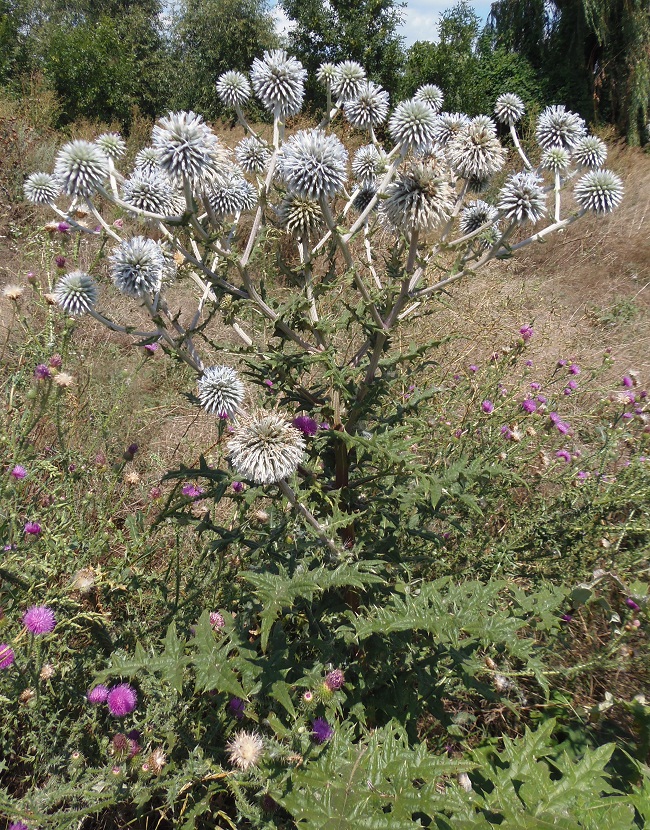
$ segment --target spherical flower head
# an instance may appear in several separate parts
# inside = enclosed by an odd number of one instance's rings
[[[441,110],[444,98],[442,90],[437,86],[433,84],[427,84],[418,88],[413,97],[416,100],[422,101],[428,105],[436,114]]]
[[[127,683],[123,683],[112,688],[108,693],[106,700],[110,714],[115,717],[123,717],[134,711],[137,705],[137,694],[134,688]]]
[[[323,743],[329,740],[334,735],[334,729],[329,724],[326,719],[319,717],[312,721],[312,732],[314,739],[317,743]]]
[[[53,293],[56,303],[68,314],[72,316],[79,316],[93,309],[98,299],[98,288],[92,277],[81,271],[73,271],[63,276],[56,284]]]
[[[42,530],[41,526],[38,522],[28,521],[24,527],[24,533],[28,535],[32,535],[37,536],[41,534]]]
[[[305,443],[303,435],[280,414],[272,411],[259,410],[248,416],[236,427],[228,446],[229,457],[234,468],[239,475],[257,484],[270,484],[285,479],[294,473],[303,457]]]
[[[283,227],[295,237],[307,239],[311,236],[319,232],[323,224],[323,214],[319,203],[312,198],[299,196],[290,192],[283,200],[277,210],[278,219]]]
[[[406,145],[417,151],[430,147],[434,141],[434,129],[437,117],[433,110],[423,101],[412,99],[400,103],[389,120],[389,131],[392,138],[396,143]]]
[[[299,196],[313,199],[332,198],[344,187],[347,179],[347,168],[348,154],[340,140],[334,135],[328,135],[319,130],[302,130],[290,137],[283,147],[281,165],[282,175],[290,190]]]
[[[474,232],[485,225],[492,224],[497,220],[498,213],[495,208],[484,201],[480,200],[475,200],[467,205],[461,213],[459,224],[460,230],[463,235],[469,234]]]
[[[495,103],[494,113],[499,122],[509,127],[520,121],[525,111],[525,106],[521,98],[515,94],[511,93],[504,93],[498,97]]]
[[[225,625],[225,621],[223,616],[220,612],[216,611],[214,612],[210,612],[209,617],[209,621],[211,626],[213,630],[218,630],[222,629]]]
[[[544,216],[546,209],[546,195],[543,190],[540,178],[532,173],[521,172],[510,176],[500,193],[498,208],[507,218],[520,224],[530,221],[534,223]]]
[[[198,382],[199,398],[201,404],[207,412],[221,418],[233,418],[241,412],[241,405],[244,399],[245,387],[238,374],[233,368],[223,365],[207,367]]]
[[[158,151],[154,146],[149,146],[142,149],[136,154],[134,168],[139,171],[151,173],[154,172],[161,172],[158,159],[159,159]]]
[[[137,298],[154,295],[160,290],[165,266],[165,259],[160,245],[153,240],[141,236],[137,236],[125,241],[114,248],[109,258],[111,275],[114,283],[119,291],[129,296]]]
[[[340,669],[335,669],[327,674],[324,681],[326,687],[332,692],[341,689],[345,682],[344,672]]]
[[[377,193],[376,188],[364,186],[358,192],[353,201],[353,207],[359,214],[363,213],[371,202],[375,197]]]
[[[555,454],[558,459],[562,460],[566,463],[570,463],[572,460],[571,454],[566,450],[563,449],[556,452]]]
[[[258,194],[255,188],[240,175],[235,173],[224,178],[216,179],[207,192],[208,202],[217,219],[221,220],[228,215],[233,215],[238,212],[252,209],[257,203]]]
[[[262,755],[264,748],[264,743],[262,737],[256,732],[249,732],[241,730],[227,743],[227,752],[230,762],[241,770],[245,771],[257,765]]]
[[[437,166],[415,161],[404,171],[400,172],[397,178],[387,186],[385,193],[386,197],[381,206],[381,210],[393,226],[410,232],[415,231],[428,232],[448,219],[453,208],[454,194],[446,177],[440,174],[440,170]]]
[[[594,168],[601,168],[604,164],[607,158],[607,146],[602,140],[595,136],[591,135],[587,135],[579,140],[572,153],[573,160],[581,167]]]
[[[54,630],[56,623],[54,612],[47,606],[31,606],[23,615],[22,622],[26,629],[35,636],[39,636],[51,633]]]
[[[389,106],[389,94],[380,86],[371,81],[366,81],[362,85],[357,95],[354,99],[347,101],[343,104],[344,114],[352,126],[361,129],[368,129],[382,124],[387,118]]]
[[[235,493],[239,493],[243,492],[244,488],[244,486],[243,482],[238,481],[234,481],[232,484],[232,489]]]
[[[586,134],[586,128],[584,120],[576,114],[567,110],[564,105],[554,105],[546,108],[539,117],[536,130],[536,139],[541,148],[546,150],[552,147],[562,147],[571,151]]]
[[[56,199],[61,191],[61,187],[59,181],[53,176],[44,172],[37,172],[30,175],[26,180],[23,187],[25,198],[30,202],[37,205],[51,205]]]
[[[25,467],[21,465],[15,465],[10,472],[11,477],[17,480],[21,480],[25,478],[27,474],[27,471]]]
[[[356,98],[362,90],[366,77],[365,71],[361,65],[354,61],[345,61],[336,65],[335,70],[335,76],[332,82],[332,91],[335,97],[342,103],[350,101]]]
[[[226,154],[220,146],[217,138],[212,132],[201,116],[191,111],[187,112],[172,112],[162,118],[152,131],[152,143],[157,153],[158,164],[175,182],[182,183],[185,178],[193,182],[200,182],[222,172],[226,159]]]
[[[305,437],[313,437],[317,434],[319,427],[318,422],[306,415],[300,415],[293,419],[292,425],[301,432]]]
[[[250,174],[262,174],[266,169],[271,156],[271,152],[267,145],[255,136],[250,136],[242,140],[235,148],[235,156],[239,165],[244,172]]]
[[[481,405],[483,412],[487,414],[491,414],[493,412],[494,408],[494,407],[493,403],[489,400],[484,400]]]
[[[56,157],[54,169],[54,174],[65,194],[73,196],[88,196],[95,192],[101,186],[108,176],[109,170],[108,159],[105,153],[96,145],[84,140],[75,140],[63,146]]]
[[[125,154],[127,147],[126,143],[122,137],[117,133],[110,132],[102,134],[95,140],[95,144],[99,147],[108,158],[114,161],[120,158]]]
[[[527,397],[521,404],[522,409],[528,414],[531,414],[535,412],[537,408],[537,405],[533,399]]]
[[[173,209],[175,194],[174,189],[169,178],[157,166],[153,168],[136,168],[130,177],[122,185],[122,199],[130,206],[138,210],[143,210],[161,215],[169,215]]]
[[[251,69],[251,80],[253,89],[265,108],[271,112],[278,112],[281,118],[295,115],[301,111],[304,95],[304,82],[307,76],[307,72],[296,58],[287,56],[286,51],[278,49],[264,52],[263,58],[254,60]]]
[[[0,643],[0,670],[6,669],[10,667],[15,661],[15,654],[12,648],[8,644],[4,643]]]
[[[445,147],[460,131],[470,123],[470,119],[467,115],[460,113],[441,112],[435,117],[432,133],[432,139],[434,143],[441,147]]]
[[[236,71],[227,71],[220,76],[217,82],[216,87],[217,94],[224,105],[233,108],[237,106],[242,107],[247,103],[251,95],[251,87],[249,81],[243,73]]]
[[[355,153],[351,164],[353,175],[363,187],[373,187],[378,177],[386,171],[387,165],[386,155],[378,150],[373,144],[360,147]]]
[[[469,179],[473,178],[482,181],[487,180],[502,168],[505,162],[506,152],[496,137],[494,125],[489,119],[479,118],[472,120],[467,126],[460,130],[456,134],[447,144],[447,157],[450,165],[461,177]]]
[[[34,377],[38,380],[47,380],[51,378],[51,372],[49,367],[44,364],[38,364],[35,368],[34,373]]]
[[[574,196],[579,206],[584,210],[588,210],[603,214],[613,211],[620,203],[623,197],[624,190],[621,178],[609,170],[593,170],[580,179],[574,188]]]
[[[563,147],[551,147],[543,152],[540,163],[540,167],[555,173],[559,173],[564,171],[569,167],[571,156],[568,150]]]
[[[336,65],[325,61],[318,69],[316,75],[318,81],[326,87],[331,87],[336,77]]]

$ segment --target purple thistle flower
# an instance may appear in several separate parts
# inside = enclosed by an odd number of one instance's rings
[[[549,414],[549,418],[551,422],[555,425],[561,420],[559,415],[555,412],[550,412]]]
[[[529,325],[525,325],[520,328],[519,332],[523,339],[525,343],[529,341],[534,335],[534,330]]]
[[[555,426],[562,435],[567,435],[572,430],[569,424],[560,420],[556,422]]]
[[[560,368],[564,366],[565,366],[567,361],[563,359],[559,359],[561,360],[558,360],[556,365]]]
[[[202,488],[193,484],[187,484],[183,486],[181,493],[185,496],[192,498],[197,498],[203,495],[204,491]]]
[[[525,361],[525,366],[529,368],[532,368],[533,366],[533,361],[529,359]]]
[[[103,684],[100,684],[89,690],[86,696],[89,703],[95,705],[101,704],[106,702],[109,693],[109,689]]]
[[[151,344],[146,344],[144,345],[144,349],[148,352],[153,354],[157,351],[159,347],[158,343],[149,343]]]
[[[332,692],[341,689],[345,682],[345,677],[343,671],[340,669],[335,669],[326,675],[324,682],[325,686]]]
[[[51,378],[51,373],[49,368],[44,364],[38,364],[35,369],[34,373],[34,377],[38,380],[46,380]]]
[[[331,738],[334,733],[333,729],[324,718],[316,718],[312,723],[312,732],[315,740],[319,743],[323,743]]]
[[[570,365],[568,370],[570,374],[577,375],[581,374],[581,367],[577,364],[574,363]]]
[[[589,478],[590,474],[588,471],[579,471],[577,474],[577,478],[580,480],[585,480]]]
[[[56,623],[54,612],[47,606],[31,606],[24,614],[22,620],[23,624],[31,634],[38,636],[51,633],[55,627]]]
[[[27,474],[27,470],[21,465],[15,465],[13,469],[11,470],[10,474],[14,479],[21,480],[25,478]]]
[[[228,706],[229,712],[238,720],[242,720],[244,716],[245,710],[245,705],[244,701],[237,697],[233,697],[229,702]]]
[[[507,425],[503,425],[500,429],[500,432],[502,436],[503,436],[505,440],[511,440],[513,436],[513,434],[511,430]]]
[[[232,483],[232,488],[234,492],[239,493],[240,493],[244,490],[244,486],[243,482],[237,481],[236,481]]]
[[[494,408],[494,407],[493,403],[489,400],[484,400],[481,406],[484,413],[489,414],[493,412]]]
[[[631,598],[627,598],[626,601],[626,605],[631,609],[635,611],[636,611],[640,610],[640,606]]]
[[[225,625],[225,621],[223,616],[220,612],[216,611],[214,612],[210,612],[209,617],[209,621],[212,628],[216,630],[223,628]]]
[[[560,616],[561,621],[568,623],[572,622],[573,618],[572,615],[568,614],[564,614]]]
[[[571,389],[567,387],[563,390],[563,394],[567,396],[572,394],[572,389]]]
[[[571,462],[572,458],[570,453],[567,450],[563,449],[556,452],[556,457],[563,460],[567,463]]]
[[[528,398],[521,402],[521,406],[526,413],[531,414],[535,412],[537,408],[536,402],[532,399]]]
[[[115,717],[122,717],[133,712],[137,705],[137,693],[129,684],[123,683],[112,688],[108,693],[106,701],[111,715]]]
[[[626,412],[622,414],[622,418],[626,420],[632,419],[634,417],[634,413]]]
[[[632,378],[626,375],[622,379],[622,385],[626,388],[632,388],[634,385]]]
[[[318,423],[310,417],[305,415],[301,415],[293,419],[292,425],[306,436],[309,437],[314,437],[319,429]]]
[[[538,395],[537,397],[537,401],[541,404],[546,404],[547,402],[547,398],[543,395]]]
[[[66,221],[62,221],[57,224],[57,231],[61,233],[68,233],[71,227]]]
[[[48,363],[49,367],[57,369],[62,367],[63,361],[62,356],[58,354],[54,354],[49,358]]]
[[[42,528],[38,522],[28,521],[24,527],[24,533],[30,535],[38,536],[42,532]]]
[[[15,654],[12,648],[8,644],[4,643],[0,643],[0,670],[8,668],[14,663],[15,659]]]
[[[9,825],[8,830],[29,830],[28,826],[23,822],[21,821],[16,821],[18,822],[14,822]]]
[[[478,367],[476,365],[472,364],[468,367],[470,372],[475,373],[478,371]]]
[[[266,379],[264,382],[264,386],[265,384],[269,389],[273,387],[273,383],[270,379]]]
[[[55,263],[58,268],[62,269],[65,267],[66,263],[66,257],[61,255],[58,255],[55,259]]]
[[[568,388],[574,391],[578,388],[578,382],[572,379],[566,384]]]
[[[535,391],[539,391],[541,388],[541,384],[537,382],[531,382],[529,386],[531,390]]]

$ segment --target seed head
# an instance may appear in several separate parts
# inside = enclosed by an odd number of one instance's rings
[[[75,381],[74,376],[66,372],[58,372],[53,378],[54,384],[60,388],[67,389],[73,386]]]
[[[217,93],[221,101],[227,106],[233,108],[236,106],[242,107],[247,103],[251,95],[251,89],[249,81],[243,73],[236,71],[227,71],[220,76],[217,82],[216,87]]]
[[[380,125],[386,120],[389,106],[389,95],[382,87],[371,81],[366,81],[362,85],[357,95],[354,99],[347,101],[343,104],[344,113],[351,125],[360,129],[366,129]]]
[[[366,77],[365,71],[361,65],[354,61],[346,61],[336,65],[334,78],[332,82],[332,91],[335,97],[341,102],[346,102],[354,100],[362,90]]]
[[[198,397],[202,405],[207,412],[221,418],[232,418],[241,412],[241,404],[244,398],[245,388],[236,370],[224,365],[217,365],[206,368],[198,382],[199,393]]]
[[[294,473],[303,456],[305,444],[302,434],[278,413],[273,411],[257,410],[242,420],[233,434],[228,447],[230,459],[234,468],[240,476],[258,484],[269,484],[285,479]]]
[[[108,176],[108,159],[104,152],[96,145],[83,140],[75,140],[63,146],[56,157],[54,169],[54,174],[65,194],[73,196],[89,196],[101,186]]]
[[[521,98],[515,94],[511,93],[504,93],[497,98],[495,105],[494,112],[497,119],[500,123],[511,126],[520,121],[525,111],[525,106]]]
[[[298,114],[301,110],[304,96],[304,83],[307,73],[300,62],[294,57],[289,57],[285,51],[279,49],[265,51],[262,59],[255,59],[251,68],[251,80],[254,91],[266,109],[272,112],[278,110],[281,118]]]
[[[437,86],[433,84],[427,84],[418,88],[414,95],[414,99],[422,101],[432,108],[436,115],[441,109],[444,98],[442,90]]]
[[[152,240],[139,235],[124,241],[114,248],[109,258],[111,275],[114,283],[119,291],[129,296],[137,298],[157,293],[161,288],[165,259],[160,245]]]
[[[13,284],[9,284],[4,287],[2,293],[3,296],[8,299],[15,302],[22,296],[25,290],[23,286]]]
[[[95,588],[95,570],[91,567],[79,569],[74,575],[72,586],[82,594],[88,594]]]
[[[262,738],[258,733],[241,730],[227,743],[227,751],[230,762],[241,770],[245,771],[252,767],[257,765],[262,755],[264,748],[264,743]]]
[[[500,192],[500,197],[498,205],[498,209],[504,213],[505,217],[522,224],[529,221],[535,223],[546,213],[546,196],[541,185],[541,179],[533,173],[524,172],[511,175]]]
[[[101,135],[95,140],[95,144],[101,149],[106,156],[114,161],[118,159],[124,155],[126,151],[126,143],[119,134],[110,132]]]
[[[254,136],[243,139],[235,149],[235,156],[239,165],[245,173],[252,174],[262,174],[265,170],[271,157],[271,152],[267,145]]]
[[[44,172],[37,172],[30,175],[26,180],[24,184],[24,194],[26,199],[31,202],[38,205],[50,205],[55,201],[61,191],[61,187],[59,181],[53,176]]]
[[[567,111],[564,105],[555,105],[546,108],[539,117],[536,132],[536,140],[543,150],[552,147],[563,147],[571,151],[586,134],[586,128],[584,120],[579,116],[571,111]]]
[[[338,138],[334,135],[328,135],[318,130],[302,130],[290,137],[284,146],[281,164],[282,175],[290,190],[299,196],[315,199],[323,197],[331,198],[343,188],[347,179],[347,152]]]
[[[576,200],[581,208],[599,213],[608,213],[614,210],[621,202],[624,190],[621,178],[609,170],[593,170],[581,178],[576,185],[574,192]]]
[[[389,132],[396,143],[405,144],[416,150],[421,150],[431,146],[434,140],[434,128],[437,117],[431,107],[423,101],[413,99],[399,103],[389,122]]]
[[[149,768],[155,775],[159,775],[167,762],[167,757],[161,748],[156,748],[151,753],[148,758],[146,763],[148,764]]]

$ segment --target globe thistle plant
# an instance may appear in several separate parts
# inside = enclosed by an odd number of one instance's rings
[[[257,484],[270,484],[286,479],[295,472],[304,454],[305,442],[301,433],[278,412],[259,410],[248,415],[240,421],[233,434],[228,446],[229,457],[234,468],[239,475]]]
[[[470,234],[489,223],[494,223],[498,217],[498,212],[495,208],[484,201],[480,200],[476,200],[469,203],[460,214],[459,227],[462,234]]]
[[[429,231],[449,218],[454,202],[454,194],[447,180],[436,167],[418,162],[413,162],[406,171],[399,174],[398,178],[386,188],[386,197],[382,205],[382,211],[393,226],[410,232],[416,230],[422,232]]]
[[[182,183],[184,179],[194,182],[208,180],[226,170],[227,156],[220,146],[217,138],[212,132],[201,116],[191,112],[171,112],[154,126],[152,134],[152,145],[157,153],[158,164],[174,182]]]
[[[444,98],[442,90],[437,86],[433,84],[427,84],[418,88],[414,95],[414,99],[422,101],[432,108],[436,114],[441,110]]]
[[[127,146],[123,138],[117,133],[110,132],[102,134],[95,140],[95,144],[100,148],[109,159],[116,161],[125,154]]]
[[[395,142],[412,148],[416,150],[421,150],[431,146],[434,140],[434,128],[437,117],[431,108],[423,101],[413,99],[400,103],[389,120],[389,129],[391,136]]]
[[[122,200],[133,208],[161,215],[167,215],[172,212],[176,193],[169,179],[159,168],[145,169],[147,168],[136,169],[131,176],[124,183],[122,189]]]
[[[535,223],[546,214],[546,196],[543,189],[541,179],[533,173],[522,172],[511,175],[500,192],[498,206],[499,211],[503,213],[505,217],[519,224],[527,222]]]
[[[61,186],[57,179],[53,176],[44,172],[37,172],[30,175],[26,180],[24,184],[24,194],[26,199],[36,205],[50,205],[54,203],[61,191]]]
[[[599,168],[603,166],[607,158],[607,148],[604,142],[597,137],[592,135],[587,135],[579,140],[572,153],[572,158],[580,167],[595,168]]]
[[[242,107],[247,103],[251,96],[251,87],[249,81],[243,73],[236,71],[227,71],[220,76],[217,82],[216,87],[217,94],[224,105],[233,108],[238,107]]]
[[[515,94],[511,93],[505,93],[498,96],[496,101],[494,111],[496,117],[499,122],[509,127],[520,121],[524,114],[525,110],[525,106],[521,98]]]
[[[375,197],[377,193],[376,189],[371,186],[363,186],[354,197],[353,203],[353,207],[359,214],[363,213]]]
[[[356,179],[363,187],[372,186],[376,182],[377,178],[383,174],[387,167],[387,162],[385,154],[381,152],[372,144],[363,146],[356,151],[351,164],[353,174]]]
[[[295,58],[287,56],[286,51],[277,49],[265,52],[262,59],[255,59],[251,68],[251,81],[255,93],[265,108],[271,112],[277,111],[282,118],[295,115],[301,110],[304,96],[304,83],[307,74],[301,63]]]
[[[235,157],[243,172],[250,174],[255,174],[259,175],[265,172],[271,156],[271,152],[266,144],[256,137],[252,136],[243,139],[235,148]]]
[[[552,147],[543,152],[540,164],[540,168],[556,173],[560,173],[566,171],[570,165],[571,155],[564,147]]]
[[[335,80],[337,72],[336,66],[333,63],[325,62],[318,68],[316,75],[318,81],[326,87],[331,87]]]
[[[282,175],[290,190],[300,196],[314,199],[331,198],[343,188],[347,179],[347,152],[338,138],[334,135],[328,135],[319,130],[301,130],[290,138],[283,147],[281,166]]]
[[[384,122],[388,114],[389,102],[389,95],[382,87],[371,81],[365,81],[362,86],[356,98],[343,104],[344,114],[352,126],[361,129],[367,129],[375,127]]]
[[[124,241],[118,246],[114,248],[112,254],[109,258],[111,275],[114,283],[120,292],[135,298],[154,295],[160,290],[165,266],[165,259],[159,244],[152,240],[140,235]]]
[[[217,365],[206,368],[198,381],[199,399],[204,409],[209,413],[221,418],[233,418],[240,412],[245,392],[245,387],[238,374],[233,368],[223,365]]]
[[[159,154],[157,149],[152,146],[148,146],[139,151],[135,157],[135,170],[147,172],[162,172],[159,163]]]
[[[257,192],[254,187],[241,176],[234,174],[224,179],[215,181],[206,194],[211,209],[218,219],[246,210],[250,210],[257,203]]]
[[[470,119],[466,115],[459,113],[441,112],[434,120],[432,132],[432,142],[441,147],[445,147],[460,131],[470,123]]]
[[[471,121],[465,128],[461,129],[447,145],[447,157],[450,165],[458,175],[464,178],[472,178],[482,181],[487,180],[502,168],[505,162],[506,152],[496,137],[494,125],[489,119],[480,117]]]
[[[96,145],[82,140],[75,140],[64,145],[55,158],[54,174],[59,182],[64,193],[73,196],[89,196],[102,186],[109,174],[108,159],[104,152]]]
[[[319,203],[313,199],[288,193],[281,203],[277,210],[278,219],[283,227],[291,234],[298,238],[310,238],[320,231],[323,225],[323,214]]]
[[[604,214],[610,212],[619,205],[622,199],[624,190],[621,178],[609,170],[593,170],[581,178],[577,183],[574,190],[574,197],[582,209]]]
[[[354,100],[362,91],[366,77],[365,71],[356,61],[345,61],[336,65],[335,70],[335,75],[331,85],[334,96],[342,103],[348,102]]]
[[[586,133],[586,128],[584,120],[576,114],[568,110],[562,105],[554,105],[546,108],[539,117],[536,130],[536,139],[541,148],[545,150],[554,147],[562,147],[569,150],[575,148]]]
[[[56,302],[66,313],[72,316],[79,316],[93,309],[97,301],[98,295],[97,285],[89,275],[81,271],[73,271],[62,277],[55,286],[53,293]]]

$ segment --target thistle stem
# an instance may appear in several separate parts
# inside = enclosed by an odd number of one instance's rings
[[[322,526],[308,509],[298,501],[295,493],[286,480],[282,479],[277,483],[280,489],[292,506],[317,533],[319,538],[336,556],[340,557],[342,553],[334,541],[327,536]]]

